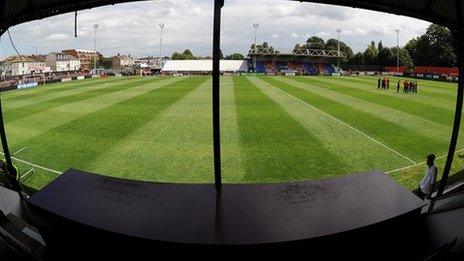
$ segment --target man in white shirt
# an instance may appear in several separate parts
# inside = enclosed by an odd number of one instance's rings
[[[427,156],[427,165],[424,176],[420,183],[419,188],[416,195],[422,199],[424,199],[432,194],[434,186],[436,182],[438,170],[438,168],[434,165],[435,155],[433,154]]]

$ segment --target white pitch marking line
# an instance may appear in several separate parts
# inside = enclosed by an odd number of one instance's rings
[[[404,167],[389,171],[386,172],[386,174],[390,174],[393,173],[407,169],[409,169],[426,163],[426,161],[424,161],[413,165],[411,165]],[[441,156],[436,158],[437,159],[441,159],[447,157],[447,154]],[[457,153],[463,151],[464,151],[464,147],[463,149],[456,150],[455,153]]]
[[[352,126],[337,118],[317,108],[290,94],[284,91],[277,87],[273,86],[275,88],[283,93],[288,95],[294,98],[300,102],[313,109],[334,120],[347,127],[364,136],[373,142],[400,156],[405,159],[414,164],[418,164],[416,162],[404,155],[390,147],[384,144],[370,136]]]
[[[31,164],[31,163],[20,159],[15,157],[10,157],[13,159],[20,162],[32,165],[37,168],[50,172],[57,174],[61,174],[64,172],[62,172],[45,167],[39,165],[33,164]],[[3,151],[2,153],[1,151],[0,153],[4,155]]]

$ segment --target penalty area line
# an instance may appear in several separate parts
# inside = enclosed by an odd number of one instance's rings
[[[314,110],[318,111],[320,113],[345,126],[367,138],[371,141],[381,146],[399,156],[414,164],[418,164],[416,162],[404,155],[392,148],[379,141],[358,129],[339,119],[317,108],[302,100],[295,96],[284,91],[277,87],[270,85],[273,87],[283,93],[290,96],[298,101]]]
[[[64,172],[62,172],[45,167],[39,165],[33,164],[31,164],[31,163],[18,158],[12,156],[11,158],[19,162],[31,165],[35,167],[55,174],[61,175]],[[0,152],[3,156],[5,154],[2,152]]]
[[[408,169],[421,165],[426,163],[426,161],[424,161],[411,165],[400,168],[385,172],[387,174],[389,174],[397,172]],[[444,154],[444,155],[437,157],[436,160],[439,159],[441,159],[447,157],[448,154]],[[456,153],[464,151],[464,148],[458,150],[456,150],[455,153]]]

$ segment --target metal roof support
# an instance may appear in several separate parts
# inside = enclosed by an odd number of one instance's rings
[[[460,25],[458,31],[454,32],[454,37],[458,47],[458,55],[459,77],[456,102],[454,123],[447,157],[446,162],[440,184],[438,190],[437,194],[437,198],[442,195],[447,184],[448,178],[451,168],[455,151],[458,139],[461,121],[464,93],[464,35],[462,30],[464,30],[464,21],[463,8],[461,0],[455,0],[456,10],[456,14],[459,25]]]
[[[213,40],[213,68],[212,83],[213,127],[213,141],[214,159],[214,163],[215,185],[218,191],[221,187],[222,183],[221,168],[221,154],[220,131],[220,51],[221,16],[221,10],[224,5],[224,0],[214,0],[214,17]]]

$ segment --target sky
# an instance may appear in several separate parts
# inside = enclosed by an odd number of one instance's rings
[[[65,49],[94,49],[94,24],[99,24],[97,31],[97,49],[105,56],[112,56],[116,54],[130,54],[138,57],[150,55],[159,56],[160,31],[159,24],[164,24],[162,54],[169,57],[175,51],[181,52],[188,48],[197,56],[211,56],[212,44],[213,0],[154,0],[121,4],[80,11],[78,17],[78,37],[74,38],[74,12],[23,24],[10,28],[10,32],[19,52],[25,54],[39,53],[44,54]],[[290,52],[296,43],[304,43],[307,38],[315,35],[324,39],[337,38],[336,28],[343,29],[339,39],[352,47],[355,52],[363,51],[371,41],[383,41],[384,46],[396,47],[396,37],[394,29],[400,29],[400,46],[404,45],[412,38],[424,34],[429,22],[401,16],[351,8],[294,1],[272,0],[226,0],[222,15],[222,39],[221,48],[224,54],[239,53],[246,54],[250,46],[254,41],[254,23],[258,23],[257,42],[265,41],[282,52]],[[6,33],[1,39],[1,58],[15,53]]]

